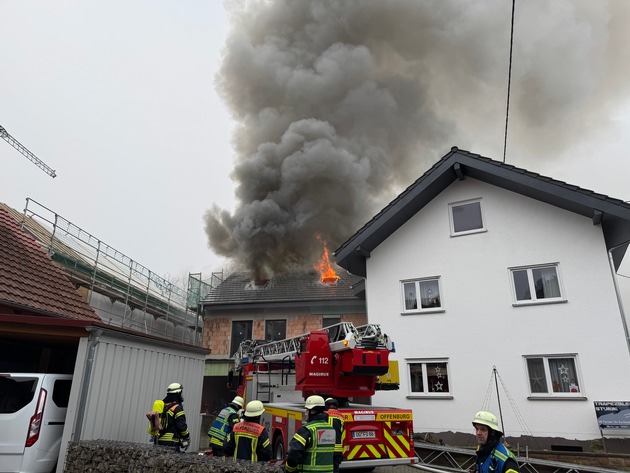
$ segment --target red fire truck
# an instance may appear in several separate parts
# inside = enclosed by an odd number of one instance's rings
[[[344,469],[371,469],[375,467],[416,463],[418,459],[414,453],[412,410],[354,403],[358,400],[369,400],[377,389],[398,389],[398,376],[397,363],[389,360],[389,354],[393,349],[393,344],[377,325],[372,324],[356,328],[350,323],[341,323],[294,338],[267,343],[250,340],[242,342],[235,356],[237,394],[248,400],[262,400],[266,408],[261,421],[269,432],[275,459],[284,458],[288,443],[303,423],[304,399],[314,394],[337,399],[345,420],[343,443],[344,460],[340,466]]]

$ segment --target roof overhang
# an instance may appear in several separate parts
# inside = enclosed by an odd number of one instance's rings
[[[346,312],[353,311],[365,312],[365,300],[356,299],[341,299],[322,300],[264,301],[258,301],[235,303],[226,302],[216,303],[208,302],[200,304],[204,315],[219,314],[224,314],[228,311],[259,310],[270,309],[286,309],[290,310],[301,309],[306,309],[312,312],[316,312],[328,309],[345,310]]]
[[[360,276],[366,277],[366,260],[373,250],[452,183],[456,180],[463,180],[469,177],[484,182],[592,219],[593,224],[602,226],[606,247],[611,252],[616,270],[620,265],[630,240],[630,206],[622,201],[522,169],[454,148],[446,155],[334,252],[336,262],[351,273]]]

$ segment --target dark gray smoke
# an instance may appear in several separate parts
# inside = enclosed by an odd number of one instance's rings
[[[237,159],[233,175],[238,203],[233,213],[215,207],[205,214],[209,247],[260,275],[313,264],[323,251],[317,233],[333,250],[454,145],[502,160],[509,56],[511,1],[505,0],[466,2],[459,0],[314,0],[230,1],[231,31],[217,85],[237,124],[234,142]],[[550,159],[610,115],[612,108],[627,90],[628,64],[626,49],[630,2],[597,0],[529,0],[516,2],[514,55],[507,162],[528,167],[517,159]]]

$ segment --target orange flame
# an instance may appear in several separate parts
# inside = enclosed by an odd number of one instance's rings
[[[331,266],[329,256],[329,252],[326,243],[322,242],[324,246],[322,256],[316,265],[315,264],[315,268],[320,274],[321,282],[325,284],[334,284],[338,281],[339,277]]]

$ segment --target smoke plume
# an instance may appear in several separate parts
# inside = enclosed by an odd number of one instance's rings
[[[310,267],[322,252],[318,234],[333,250],[454,145],[502,160],[510,42],[511,1],[463,2],[459,0],[315,0],[228,1],[231,26],[217,85],[237,124],[234,140],[237,208],[232,212],[213,207],[205,216],[209,247],[250,270],[268,275],[295,267]],[[516,3],[507,162],[527,167],[527,161],[550,159],[603,123],[627,94],[628,62],[625,51],[630,4],[621,0],[529,0]]]

